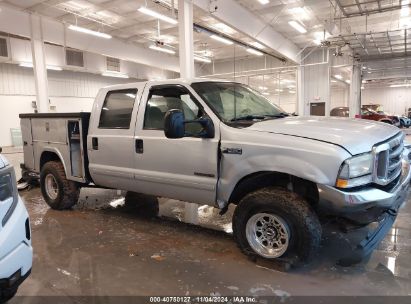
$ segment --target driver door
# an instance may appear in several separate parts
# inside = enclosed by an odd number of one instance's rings
[[[218,123],[214,122],[216,130],[214,138],[185,137],[180,139],[167,139],[164,133],[164,116],[168,110],[179,109],[183,111],[186,120],[192,120],[207,114],[201,105],[190,92],[187,88],[181,85],[166,85],[152,86],[146,89],[140,104],[138,121],[136,126],[135,135],[136,148],[135,159],[135,173],[136,184],[140,192],[186,201],[206,203],[213,205],[216,199],[216,191],[218,176],[218,154],[219,138]],[[188,124],[185,129],[191,134],[196,134],[202,130],[199,124]]]

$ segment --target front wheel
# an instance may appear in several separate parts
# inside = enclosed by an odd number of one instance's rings
[[[317,251],[320,244],[322,231],[320,223],[317,216],[306,201],[294,193],[281,188],[269,187],[251,193],[247,195],[241,200],[234,213],[233,220],[233,230],[236,241],[242,251],[247,255],[256,257],[260,257],[271,260],[276,259],[291,259],[304,262],[309,260]]]
[[[40,181],[42,194],[47,204],[53,209],[59,210],[68,209],[75,205],[78,200],[80,192],[78,185],[74,182],[67,179],[65,172],[64,167],[61,162],[57,161],[50,161],[44,165],[41,171],[40,176]]]

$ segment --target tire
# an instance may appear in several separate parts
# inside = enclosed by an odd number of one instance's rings
[[[46,202],[52,209],[59,210],[69,209],[74,206],[77,202],[80,194],[80,189],[76,183],[72,181],[67,180],[64,168],[61,162],[57,161],[52,161],[46,163],[43,167],[40,174],[40,178],[41,190],[43,196]],[[52,194],[52,187],[56,191]],[[53,186],[49,186],[51,182]]]
[[[0,304],[6,303],[13,298],[16,294],[17,293],[17,289],[13,289],[15,290],[9,290],[2,293],[0,290]]]
[[[233,217],[233,233],[236,241],[243,253],[254,258],[258,257],[270,260],[289,260],[297,263],[302,262],[308,262],[316,253],[320,245],[322,233],[321,225],[317,216],[306,201],[296,194],[281,188],[271,187],[267,187],[248,194],[242,199],[235,210]],[[258,234],[264,235],[258,231],[251,235],[253,222],[255,227],[260,227],[265,230],[265,234],[269,237],[281,237],[278,246],[281,250],[277,250],[274,245],[274,253],[267,253],[266,248],[261,240],[256,240]],[[274,221],[273,226],[267,228],[260,225],[263,221],[267,221],[267,219]],[[266,218],[256,222],[257,217],[266,214]],[[261,248],[260,252],[254,248]],[[248,238],[255,241],[249,242]],[[255,234],[255,238],[250,236]]]
[[[159,213],[159,202],[157,197],[138,193],[129,191],[125,197],[125,207],[128,209],[137,209],[136,211],[139,216],[148,218],[157,217]]]

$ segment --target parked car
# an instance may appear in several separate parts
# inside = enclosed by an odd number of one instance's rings
[[[16,184],[15,174],[13,168],[0,153],[0,303],[7,301],[15,295],[20,284],[29,276],[32,266],[32,252],[30,227],[28,214],[24,205],[18,194]]]
[[[407,118],[409,117],[403,116],[398,116],[398,118],[400,122],[400,126],[404,128],[405,126],[405,128],[409,128],[411,125],[411,119]]]
[[[282,109],[268,101],[264,96],[245,85],[232,82],[195,79],[139,82],[102,88],[97,95],[91,113],[20,114],[24,147],[24,176],[31,172],[39,175],[43,197],[51,208],[61,210],[70,208],[76,204],[80,189],[89,185],[127,190],[126,204],[138,203],[139,193],[211,205],[221,209],[221,215],[226,212],[229,204],[237,204],[233,218],[233,235],[242,251],[247,255],[290,263],[309,260],[319,247],[322,236],[320,217],[324,214],[339,218],[352,229],[374,222],[361,244],[354,248],[350,260],[358,262],[375,248],[389,230],[406,196],[410,180],[410,165],[403,155],[403,133],[393,126],[375,123],[358,120],[288,116]]]
[[[365,106],[364,106],[362,107],[361,108],[361,115],[357,115],[354,117],[358,118],[378,121],[387,123],[395,126],[400,127],[400,120],[397,116],[389,115],[377,112],[372,109],[370,109]],[[330,116],[349,117],[349,107],[336,107],[331,110],[330,115]]]
[[[345,117],[349,117],[349,107],[335,107],[337,108],[333,108],[330,113],[330,116]]]

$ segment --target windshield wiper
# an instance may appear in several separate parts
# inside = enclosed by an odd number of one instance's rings
[[[289,114],[284,112],[281,112],[281,113],[269,115],[264,115],[267,117],[269,117],[280,118],[289,116]]]
[[[247,120],[262,119],[261,120],[266,118],[268,116],[264,115],[245,115],[247,116],[236,117],[231,119],[230,121],[234,121]]]

